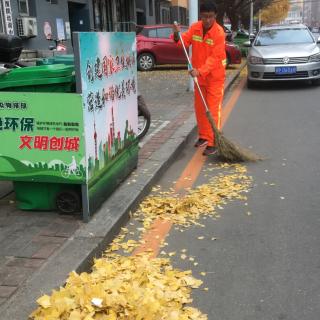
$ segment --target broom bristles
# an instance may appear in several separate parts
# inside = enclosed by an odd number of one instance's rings
[[[219,157],[220,157],[226,161],[233,162],[255,162],[262,159],[258,156],[248,150],[241,148],[228,139],[220,132],[218,138],[217,140],[216,138],[216,144],[218,151],[218,153]]]
[[[215,135],[215,142],[218,152],[219,157],[226,161],[231,162],[255,162],[263,159],[262,158],[247,150],[239,147],[225,137],[222,132],[219,131],[216,126],[212,117],[211,113],[207,110],[207,116]]]

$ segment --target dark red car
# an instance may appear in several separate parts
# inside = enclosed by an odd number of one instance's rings
[[[177,46],[170,37],[172,33],[172,25],[146,25],[146,26],[137,26],[137,45],[138,65],[138,69],[143,71],[152,70],[155,65],[172,64],[186,64],[186,59],[182,48]],[[241,53],[238,46],[230,42],[226,42],[227,65],[234,64],[241,64]],[[182,33],[189,28],[185,26],[181,26]]]

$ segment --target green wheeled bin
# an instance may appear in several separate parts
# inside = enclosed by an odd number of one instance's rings
[[[57,209],[63,213],[73,213],[78,212],[81,208],[81,185],[37,182],[13,181],[13,184],[19,209],[26,210],[38,210],[49,211]]]
[[[0,91],[23,92],[53,92],[68,93],[75,92],[75,74],[73,65],[55,64],[53,65],[34,66],[30,67],[12,69],[7,73],[0,75]]]
[[[57,64],[47,65],[13,69],[7,73],[0,75],[0,91],[21,92],[49,92],[70,93],[75,92],[75,77],[73,65]],[[64,213],[72,213],[81,210],[81,186],[72,184],[14,181],[13,184],[19,208],[23,210],[53,210],[58,209]]]

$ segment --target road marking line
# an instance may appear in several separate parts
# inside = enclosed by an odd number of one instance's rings
[[[174,191],[176,192],[180,192],[188,188],[192,187],[192,186],[199,175],[206,160],[206,157],[202,155],[203,149],[205,148],[198,148],[189,162],[181,174],[179,178],[176,182],[174,186]]]
[[[246,83],[246,79],[244,77],[236,87],[230,98],[227,102],[222,111],[222,128],[227,121],[235,105],[239,98],[244,87]]]
[[[168,234],[173,224],[168,220],[156,219],[153,223],[150,229],[146,233],[143,238],[144,244],[137,248],[133,253],[134,255],[151,250],[153,252],[150,252],[151,257],[156,257],[158,254],[160,249],[161,243],[165,238]],[[180,192],[193,185],[194,182],[197,178],[206,160],[206,157],[202,155],[203,149],[205,148],[198,148],[192,158],[189,162],[177,181],[174,186],[174,192]]]
[[[151,251],[153,252],[150,252],[151,257],[155,258],[158,255],[162,241],[165,239],[169,232],[172,226],[172,224],[170,221],[161,219],[157,219],[152,225],[149,231],[144,235],[143,240],[144,244],[143,244],[136,249],[134,250],[133,255],[136,255],[143,252]]]
[[[143,238],[143,242],[144,244],[137,248],[133,253],[134,256],[140,253],[150,251],[150,255],[153,259],[158,255],[162,243],[168,234],[173,225],[172,221],[160,219],[156,219],[150,228],[146,233]],[[202,155],[202,153],[204,148],[198,148],[193,156],[181,174],[179,178],[176,182],[174,186],[174,192],[181,192],[185,189],[192,186],[198,177],[206,160],[206,157]],[[243,88],[246,81],[247,80],[243,79],[239,83],[229,99],[222,110],[222,127],[223,127],[232,111],[241,93]]]

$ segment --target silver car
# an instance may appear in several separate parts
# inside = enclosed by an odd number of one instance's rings
[[[247,66],[248,74],[247,84],[249,88],[253,87],[255,83],[261,82],[297,80],[310,80],[315,84],[320,84],[320,49],[318,45],[320,42],[320,38],[316,40],[305,25],[300,24],[298,25],[286,25],[267,27],[262,28],[250,47],[248,55],[248,62]]]

